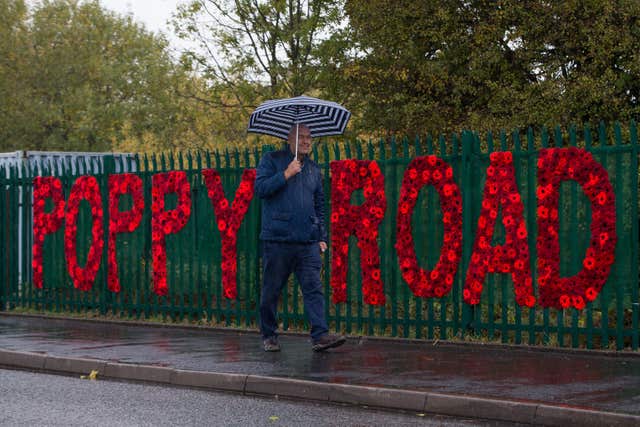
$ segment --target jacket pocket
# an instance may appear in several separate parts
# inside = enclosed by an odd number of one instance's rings
[[[308,217],[310,218],[310,240],[313,241],[320,241],[322,238],[319,219],[315,216],[311,215],[313,216]]]
[[[267,227],[272,233],[284,236],[288,235],[290,231],[291,214],[283,212],[274,212],[271,216],[271,220],[269,226]]]

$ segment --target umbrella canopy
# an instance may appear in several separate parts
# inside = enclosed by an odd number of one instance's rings
[[[292,98],[265,101],[251,114],[248,128],[248,132],[265,134],[284,139],[288,138],[289,131],[294,124],[304,124],[309,128],[312,138],[342,134],[351,116],[349,111],[337,103],[306,96],[300,96]]]

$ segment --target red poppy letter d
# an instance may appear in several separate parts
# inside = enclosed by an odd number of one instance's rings
[[[542,149],[538,161],[538,184],[537,191],[538,237],[537,242],[540,301],[542,306],[547,307],[583,309],[587,302],[595,299],[609,276],[610,268],[614,261],[614,255],[617,238],[616,229],[615,195],[606,170],[586,150],[573,147]],[[583,261],[583,269],[576,275],[569,277],[560,277],[559,270],[560,256],[559,233],[559,193],[561,181],[573,180],[579,183],[592,205],[590,245]]]

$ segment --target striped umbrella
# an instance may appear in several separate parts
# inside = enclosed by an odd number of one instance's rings
[[[303,124],[309,128],[312,138],[342,134],[351,115],[349,111],[337,103],[306,96],[299,96],[292,98],[264,101],[251,115],[249,121],[248,132],[271,135],[286,140],[290,130],[294,124]],[[296,158],[297,156],[297,137],[296,139]]]

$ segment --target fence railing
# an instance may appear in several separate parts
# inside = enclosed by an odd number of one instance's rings
[[[331,212],[329,161],[350,158],[376,160],[385,178],[387,209],[379,230],[380,261],[387,302],[382,307],[363,304],[360,274],[360,257],[354,236],[350,241],[346,304],[330,304],[330,256],[325,253],[323,272],[327,315],[332,328],[351,334],[380,335],[442,340],[455,338],[497,340],[506,343],[594,348],[639,349],[639,317],[638,140],[635,122],[627,128],[601,126],[596,130],[571,128],[564,135],[558,128],[550,135],[544,130],[534,136],[532,131],[482,138],[470,131],[449,138],[381,141],[377,143],[321,143],[315,146],[312,157],[323,169],[327,212]],[[126,317],[147,318],[157,316],[208,321],[216,324],[252,328],[257,324],[261,277],[259,233],[260,223],[260,200],[255,196],[238,232],[238,299],[223,298],[221,274],[221,238],[201,170],[214,167],[220,174],[226,197],[232,199],[245,167],[256,167],[262,152],[257,148],[245,151],[163,155],[106,161],[99,171],[88,171],[80,162],[21,166],[0,170],[0,237],[2,244],[0,307],[7,310],[26,309],[65,312],[92,311]],[[524,204],[534,288],[538,296],[536,258],[536,185],[537,161],[540,148],[575,146],[588,150],[607,171],[616,195],[616,227],[618,238],[611,275],[596,300],[587,304],[584,310],[518,306],[515,302],[511,274],[488,274],[479,305],[471,306],[463,303],[462,290],[473,247],[490,153],[497,151],[512,151],[519,193]],[[55,175],[61,178],[65,199],[78,175],[92,174],[99,180],[103,199],[107,199],[107,176],[117,170],[135,170],[143,182],[145,206],[141,224],[134,232],[117,235],[117,257],[122,288],[118,294],[107,290],[106,246],[96,281],[90,291],[76,290],[66,270],[63,229],[45,237],[43,257],[44,285],[41,290],[32,286],[33,203],[33,175]],[[412,158],[434,153],[451,165],[463,198],[463,240],[462,259],[451,292],[441,299],[415,297],[402,278],[395,249],[398,202],[403,174]],[[191,216],[181,232],[166,236],[169,295],[161,297],[154,293],[151,281],[151,178],[156,173],[171,170],[184,170],[191,186],[192,202]],[[576,181],[565,181],[560,189],[560,275],[568,277],[580,271],[590,239],[591,204]],[[438,260],[443,237],[442,214],[436,190],[426,185],[420,192],[412,220],[416,254],[421,268],[432,269]],[[284,329],[306,327],[300,286],[292,279],[281,300],[280,317]],[[84,266],[91,241],[91,215],[89,205],[81,202],[77,243],[79,264]],[[504,231],[497,220],[494,243],[504,242]],[[121,202],[121,210],[129,209],[133,202],[125,196]],[[354,193],[352,204],[363,202],[362,191]],[[166,197],[166,210],[176,205],[176,198]]]

